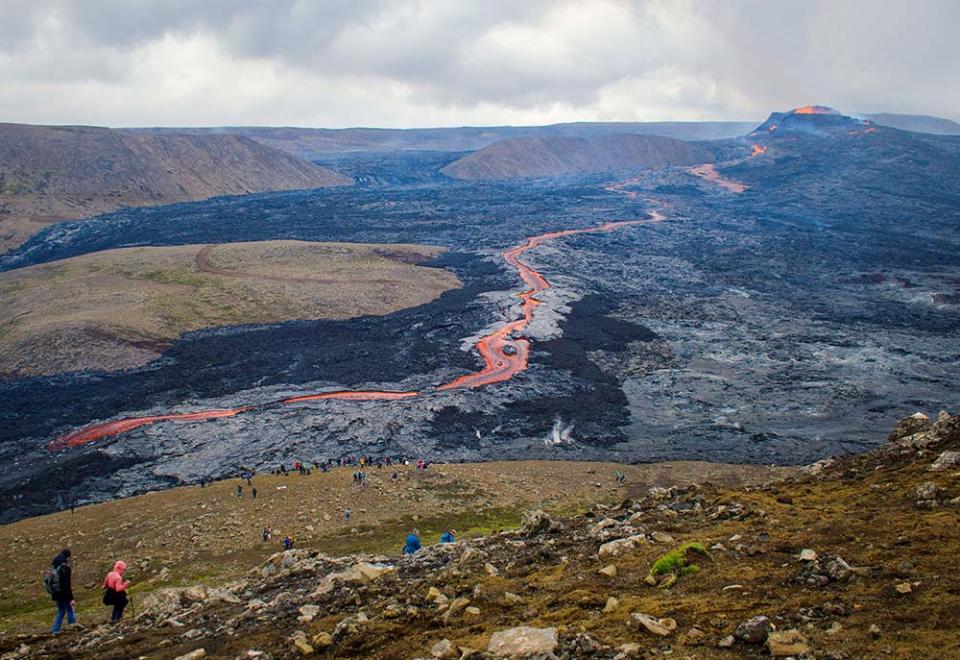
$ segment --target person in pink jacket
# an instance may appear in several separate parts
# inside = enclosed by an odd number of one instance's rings
[[[103,603],[106,605],[112,605],[113,609],[111,620],[116,621],[120,620],[128,601],[127,592],[130,582],[123,579],[124,573],[127,567],[126,563],[122,561],[117,561],[112,570],[105,577],[102,587],[104,591]]]

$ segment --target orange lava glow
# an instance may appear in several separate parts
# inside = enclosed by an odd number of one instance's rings
[[[793,114],[799,114],[803,115],[812,114],[833,114],[831,110],[822,106],[804,106],[792,110]]]
[[[762,146],[758,144],[752,144],[752,150],[751,157],[755,157],[763,154],[767,150],[767,146]]]
[[[768,132],[772,132],[776,130],[777,130],[778,126],[777,124],[772,124],[767,128]]]
[[[507,264],[516,269],[522,280],[529,288],[517,294],[521,302],[521,317],[506,324],[477,341],[476,347],[484,362],[484,367],[479,371],[461,376],[435,389],[442,391],[458,388],[474,388],[508,380],[527,368],[531,341],[514,335],[525,329],[533,319],[534,310],[540,303],[536,296],[551,287],[545,277],[519,259],[521,255],[547,241],[576,234],[606,232],[626,226],[663,221],[665,217],[654,209],[648,219],[606,223],[590,228],[554,231],[530,238],[522,244],[504,251],[502,255]],[[188,422],[230,417],[258,408],[324,400],[369,401],[380,400],[398,400],[421,396],[423,392],[409,391],[351,391],[347,390],[299,395],[261,404],[232,408],[128,418],[90,425],[61,436],[49,443],[48,448],[54,450],[77,446],[155,423],[167,421]],[[623,194],[632,199],[639,197],[637,192],[623,189],[639,180],[633,179],[607,186],[606,190]]]
[[[747,185],[725,177],[718,172],[714,164],[710,163],[694,166],[688,170],[693,175],[715,184],[731,192],[739,194],[748,189]]]

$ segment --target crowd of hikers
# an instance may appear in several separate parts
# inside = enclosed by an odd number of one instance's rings
[[[44,575],[44,587],[55,603],[57,610],[52,627],[52,633],[60,633],[65,619],[71,625],[77,623],[72,580],[71,552],[68,547],[56,555]],[[347,458],[312,463],[313,467],[299,460],[293,462],[293,470],[302,475],[310,475],[313,469],[328,472],[330,467],[355,465],[361,468],[352,474],[354,484],[363,488],[369,476],[364,468],[374,465],[379,468],[397,465],[411,465],[406,457],[381,459],[374,463],[368,456],[362,456],[357,459]],[[131,582],[123,578],[128,564],[118,559],[104,578],[101,587],[103,604],[112,608],[110,621],[120,621],[129,602],[128,591]],[[415,529],[408,534],[402,549],[403,554],[411,555],[423,548],[419,530]],[[242,467],[239,476],[249,489],[253,499],[257,498],[258,491],[253,482],[257,469]],[[456,543],[457,532],[451,529],[444,532],[439,538],[439,544]],[[293,536],[285,535],[283,539],[284,550],[291,550],[296,546]],[[261,532],[262,540],[267,543],[272,540],[273,532],[269,527],[264,527]],[[430,463],[422,459],[415,462],[417,471],[429,470]],[[288,475],[289,471],[283,463],[271,472],[275,475]],[[618,469],[615,474],[616,483],[624,483],[627,477]],[[236,497],[243,498],[244,483],[236,484]],[[199,482],[201,489],[212,483],[212,478],[202,477]],[[345,522],[351,519],[352,509],[346,508],[343,513]],[[395,469],[390,476],[393,481],[398,480],[398,473]]]

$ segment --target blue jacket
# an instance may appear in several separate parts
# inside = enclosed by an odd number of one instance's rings
[[[456,542],[455,536],[451,532],[447,531],[442,534],[439,540],[440,544],[447,544]]]
[[[421,544],[420,540],[418,536],[414,534],[410,534],[407,538],[403,551],[404,554],[413,554],[417,552],[421,548]]]

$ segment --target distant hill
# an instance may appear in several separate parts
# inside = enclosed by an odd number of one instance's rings
[[[668,137],[630,134],[588,137],[572,137],[518,138],[501,141],[466,156],[443,168],[442,172],[458,179],[484,179],[553,176],[581,172],[636,169],[708,162],[713,160],[713,154],[704,147]]]
[[[51,221],[85,217],[127,206],[141,206],[197,200],[214,196],[348,184],[350,179],[331,170],[304,161],[243,136],[219,135],[148,134],[93,127],[64,127],[0,124],[0,250],[10,249]]]
[[[309,160],[314,160],[333,153],[411,150],[436,151],[473,151],[502,140],[521,137],[590,137],[603,135],[624,134],[658,135],[686,140],[707,140],[731,138],[746,134],[757,122],[577,122],[542,126],[516,126],[392,129],[364,128],[331,129],[317,128],[267,127],[163,128],[127,129],[140,133],[232,134],[245,136],[267,145]]]
[[[960,123],[948,119],[925,115],[917,115],[886,113],[866,114],[861,116],[872,120],[877,124],[909,131],[943,135],[960,135]]]

